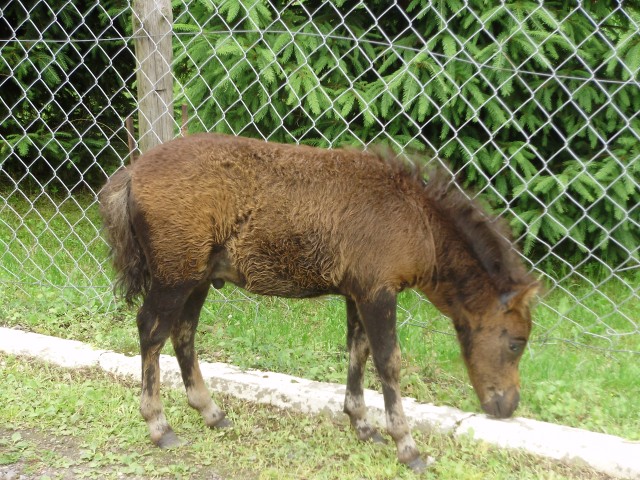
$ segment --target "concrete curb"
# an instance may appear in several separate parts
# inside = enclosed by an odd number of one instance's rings
[[[425,431],[461,435],[470,434],[475,438],[503,448],[522,449],[530,453],[566,462],[583,464],[618,478],[640,479],[640,443],[613,436],[522,418],[503,420],[490,419],[484,415],[467,413],[451,408],[419,403],[411,398],[404,398],[403,403],[407,417],[413,428]],[[202,362],[201,369],[210,388],[250,402],[264,403],[309,414],[320,414],[343,419],[342,409],[345,387],[337,384],[323,383],[277,373],[252,370],[244,371],[227,364]],[[17,356],[34,357],[66,368],[96,367],[121,377],[140,378],[140,356],[130,357],[109,351],[95,349],[78,341],[67,340],[0,327],[0,352]],[[177,363],[173,357],[161,355],[162,382],[167,386],[183,388]],[[372,422],[384,428],[385,419],[382,395],[367,389],[365,396]]]

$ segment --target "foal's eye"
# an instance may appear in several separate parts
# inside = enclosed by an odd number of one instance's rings
[[[523,350],[524,346],[524,342],[511,342],[509,346],[509,350],[514,353],[518,354],[519,353]]]

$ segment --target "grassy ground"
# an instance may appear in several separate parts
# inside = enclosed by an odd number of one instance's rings
[[[214,292],[201,321],[196,345],[202,361],[224,361],[241,367],[278,371],[316,380],[343,383],[346,378],[347,358],[345,347],[344,305],[340,299],[327,299],[285,302],[277,299],[262,299],[260,304],[241,298],[239,293],[225,292],[231,300],[216,299]],[[622,436],[632,440],[640,440],[640,433],[637,428],[640,421],[637,400],[640,396],[640,360],[638,355],[616,352],[608,353],[564,342],[540,343],[534,340],[521,361],[522,397],[518,415]],[[134,355],[139,351],[133,310],[107,310],[96,304],[70,306],[58,291],[41,288],[39,294],[34,297],[0,284],[0,324],[60,337],[81,340],[98,347]],[[468,411],[480,411],[475,394],[469,383],[456,340],[448,320],[436,316],[428,329],[406,325],[398,331],[403,354],[402,393],[420,401],[452,406]],[[380,388],[370,362],[365,381],[368,388]],[[429,316],[431,308],[424,303],[425,315]],[[401,303],[409,304],[414,300],[410,297]],[[167,345],[164,352],[171,354],[171,346]]]
[[[138,387],[93,370],[72,371],[0,355],[0,375],[4,391],[0,399],[0,478],[3,470],[35,478],[178,478],[201,479],[405,479],[418,478],[412,472],[397,463],[393,446],[359,443],[346,423],[338,424],[321,417],[311,418],[263,406],[255,406],[224,397],[218,398],[234,423],[234,429],[219,431],[204,429],[198,414],[187,407],[182,391],[168,390],[164,395],[168,414],[188,445],[171,451],[162,451],[150,445],[144,423],[138,417]],[[436,457],[437,461],[422,478],[491,479],[603,479],[609,478],[587,468],[571,467],[518,452],[503,451],[470,439],[436,435],[426,436],[416,431],[415,437],[421,451]]]
[[[518,415],[617,435],[640,441],[638,399],[640,395],[640,355],[624,351],[640,352],[638,326],[627,319],[640,319],[640,302],[636,302],[640,274],[631,272],[625,279],[602,283],[595,289],[586,281],[564,284],[548,293],[535,312],[536,325],[531,343],[521,363],[522,399]],[[92,199],[67,200],[61,205],[42,197],[32,204],[24,200],[0,205],[0,309],[0,325],[85,341],[95,346],[135,355],[138,350],[134,313],[116,306],[110,299],[107,274],[96,265],[104,264],[107,249],[96,236],[97,214],[95,206],[85,209]],[[227,286],[222,292],[212,292],[198,331],[197,345],[201,359],[229,362],[243,367],[274,370],[317,380],[344,382],[346,374],[344,303],[336,298],[296,301],[249,297]],[[408,323],[400,329],[403,363],[403,393],[422,401],[454,406],[469,411],[479,411],[478,402],[467,378],[450,322],[411,291],[401,296],[399,317]],[[472,446],[447,439],[456,449],[466,450],[474,458]],[[66,284],[69,277],[75,288],[39,286],[33,283]],[[371,368],[366,379],[369,388],[379,388]],[[144,428],[134,406],[129,420]],[[236,406],[237,412],[252,407]],[[573,320],[559,319],[565,313]]]

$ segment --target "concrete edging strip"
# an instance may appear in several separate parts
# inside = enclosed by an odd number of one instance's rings
[[[640,479],[640,443],[609,435],[522,418],[497,420],[451,408],[419,403],[412,398],[404,397],[403,402],[406,415],[413,428],[425,431],[460,435],[471,434],[475,439],[482,440],[502,448],[521,449],[530,453],[570,463],[584,464],[617,478]],[[317,382],[278,373],[252,370],[245,371],[227,364],[201,362],[202,374],[212,390],[225,393],[250,402],[264,403],[309,414],[321,414],[341,419],[345,387],[341,385]],[[17,356],[27,356],[68,368],[96,367],[121,377],[140,378],[140,359],[104,350],[98,350],[80,342],[0,327],[0,352]],[[182,389],[182,382],[177,363],[172,356],[161,355],[162,380],[165,385]],[[385,419],[382,395],[367,389],[365,396],[372,422],[384,428]]]

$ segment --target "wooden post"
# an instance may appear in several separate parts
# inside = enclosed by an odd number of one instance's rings
[[[172,20],[171,0],[133,0],[133,35],[135,39],[135,50],[137,61],[137,87],[139,114],[139,148],[143,153],[154,146],[174,138],[173,97],[173,78],[171,69],[172,59]]]

